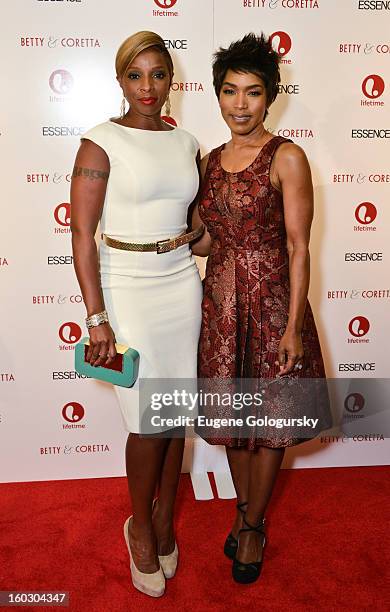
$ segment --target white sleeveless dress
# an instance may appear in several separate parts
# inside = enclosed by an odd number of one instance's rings
[[[109,247],[102,242],[99,247],[101,284],[106,308],[117,342],[136,348],[140,354],[139,377],[133,388],[114,387],[118,396],[126,431],[142,434],[139,400],[139,379],[144,378],[197,378],[197,350],[201,319],[202,286],[198,270],[188,244],[167,253],[122,251]],[[99,145],[106,153],[110,162],[110,172],[101,220],[101,232],[113,238],[127,242],[147,243],[177,236],[186,230],[187,211],[198,190],[198,175],[196,156],[199,146],[195,138],[183,129],[177,128],[170,131],[153,131],[127,127],[108,121],[89,130],[83,137]]]

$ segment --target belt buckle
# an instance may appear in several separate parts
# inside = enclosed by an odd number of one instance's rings
[[[156,242],[156,248],[157,254],[161,254],[169,251],[173,249],[170,248],[164,250],[164,246],[163,245],[170,242],[172,240],[169,238],[167,239],[161,240]]]

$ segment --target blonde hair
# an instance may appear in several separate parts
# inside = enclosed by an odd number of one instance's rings
[[[170,76],[172,80],[174,70],[171,56],[165,46],[164,41],[158,34],[148,31],[140,31],[130,36],[123,42],[119,48],[116,56],[115,65],[117,77],[121,78],[126,72],[129,66],[138,54],[145,50],[153,47],[161,53],[165,58]]]

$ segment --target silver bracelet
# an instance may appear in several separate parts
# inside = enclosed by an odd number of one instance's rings
[[[99,313],[95,314],[94,314],[89,317],[88,316],[85,320],[87,328],[88,329],[99,326],[100,325],[109,321],[107,312],[105,310]]]

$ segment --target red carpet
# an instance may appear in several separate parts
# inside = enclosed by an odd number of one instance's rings
[[[390,603],[386,596],[386,580],[390,559],[387,551],[389,524],[389,469],[385,467],[282,470],[268,515],[268,544],[262,576],[258,584],[246,586],[236,585],[230,577],[230,563],[222,554],[223,541],[229,528],[234,506],[234,500],[195,501],[188,475],[181,477],[177,529],[181,558],[177,576],[167,583],[166,594],[160,599],[154,600],[134,590],[130,583],[128,554],[122,537],[122,524],[129,513],[126,480],[119,478],[0,485],[2,511],[0,537],[0,590],[66,590],[70,592],[70,608],[71,612],[123,612],[139,610],[186,611],[260,610],[278,612],[287,609],[298,611],[343,611],[390,610]],[[14,610],[34,610],[55,609],[18,607]]]

